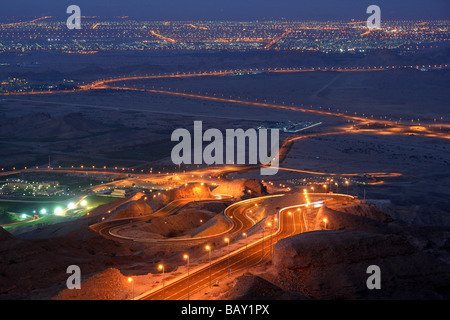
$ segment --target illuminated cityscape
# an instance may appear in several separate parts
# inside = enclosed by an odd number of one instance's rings
[[[255,50],[289,50],[350,53],[360,53],[376,49],[394,49],[403,54],[411,54],[425,48],[432,48],[439,42],[449,40],[450,27],[448,21],[385,21],[382,29],[367,31],[364,21],[353,21],[349,22],[337,21],[322,22],[318,21],[254,21],[244,22],[222,21],[137,21],[127,17],[111,20],[102,19],[98,17],[84,17],[82,30],[69,30],[64,23],[51,17],[44,17],[28,21],[3,23],[0,30],[0,52],[58,51],[66,53],[93,54],[103,51],[149,50],[153,51],[168,50],[206,51],[217,50],[242,51]]]
[[[129,15],[125,7],[121,15],[92,10],[82,10],[81,29],[71,29],[60,9],[36,11],[36,16],[2,16],[0,25],[0,300],[181,300],[164,311],[175,315],[208,315],[265,314],[279,316],[276,306],[296,309],[309,300],[449,300],[450,294],[448,236],[450,229],[450,125],[448,84],[450,79],[450,20],[416,18],[381,19],[381,28],[369,28],[363,12],[351,20],[337,14],[335,19],[290,19],[270,14],[270,5],[266,9],[259,19],[170,19],[170,15],[145,19]],[[205,299],[218,304],[216,309],[207,309]],[[397,12],[390,6],[380,12]]]

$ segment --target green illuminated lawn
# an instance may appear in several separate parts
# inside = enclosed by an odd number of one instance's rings
[[[66,220],[84,216],[88,212],[101,205],[120,199],[115,197],[106,197],[91,195],[86,198],[87,204],[85,208],[81,207],[71,210],[69,210],[66,216],[58,216],[51,214],[58,207],[65,209],[69,201],[67,201],[56,203],[48,203],[44,202],[40,203],[12,202],[0,201],[0,218],[4,217],[0,223],[5,224],[19,222],[27,219],[21,219],[20,215],[26,213],[28,216],[27,220],[35,214],[39,214],[40,218],[36,220],[29,221],[9,226],[2,227],[7,230],[20,227],[43,223],[48,224],[63,222]],[[47,213],[45,215],[40,213],[42,209],[45,209]]]

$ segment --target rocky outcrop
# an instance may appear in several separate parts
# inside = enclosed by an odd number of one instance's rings
[[[132,298],[133,293],[131,283],[128,282],[127,277],[123,276],[120,271],[114,268],[110,268],[96,274],[80,284],[81,289],[66,289],[62,291],[53,299],[57,300],[120,300]]]
[[[180,188],[172,191],[170,197],[171,200],[181,199],[185,198],[202,199],[213,198],[213,195],[211,193],[208,185],[204,183],[192,183]]]
[[[238,179],[231,181],[225,182],[212,191],[213,194],[216,195],[224,194],[229,195],[237,199],[243,199],[251,197],[260,196],[267,194],[266,188],[259,180],[247,179]]]
[[[76,223],[72,222],[57,224],[42,228],[54,230],[61,228],[72,231],[60,236],[46,239],[23,239],[15,237],[0,241],[0,300],[35,299],[47,299],[66,287],[66,281],[69,276],[66,271],[69,265],[77,265],[81,268],[82,276],[104,270],[106,266],[112,265],[116,266],[142,262],[143,258],[119,243],[102,237],[90,230],[82,220]],[[71,224],[72,228],[64,228],[64,224]]]
[[[138,217],[140,216],[152,214],[153,212],[152,208],[148,205],[144,198],[142,198],[136,201],[129,202],[118,208],[118,210],[114,211],[110,217],[108,218],[109,220],[125,218]]]
[[[331,209],[327,207],[321,207],[313,217],[310,216],[308,220],[309,221],[308,230],[321,230],[325,229],[332,230],[357,230],[378,233],[387,233],[391,232],[388,224],[370,218],[366,216],[362,216],[358,215],[358,212],[347,213]]]
[[[226,207],[223,203],[201,202],[199,203],[191,203],[180,209],[174,214],[158,217],[154,217],[146,221],[133,224],[131,227],[125,226],[118,232],[122,236],[150,238],[170,237],[169,238],[184,236],[191,237],[205,236],[227,230],[230,226],[225,217],[219,213],[223,211]]]
[[[360,201],[355,203],[342,205],[339,209],[339,211],[360,216],[384,223],[388,223],[393,222],[392,217],[387,214],[379,209],[374,203],[368,202],[361,203]]]
[[[10,233],[1,227],[0,228],[0,241],[3,241],[10,240],[14,239],[14,236]]]
[[[293,236],[279,241],[274,248],[273,266],[278,285],[285,290],[302,294],[315,299],[450,299],[450,270],[447,264],[435,258],[431,255],[416,249],[403,237],[391,234],[377,234],[353,230],[314,231]],[[366,269],[371,265],[376,265],[380,267],[381,273],[381,289],[368,290],[366,283],[369,276]]]
[[[307,300],[308,298],[300,294],[288,292],[260,277],[255,275],[242,275],[235,279],[233,288],[229,291],[221,298],[228,300]]]

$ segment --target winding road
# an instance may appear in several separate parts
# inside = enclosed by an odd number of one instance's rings
[[[283,238],[307,231],[308,227],[305,213],[317,210],[326,203],[334,203],[342,200],[347,201],[351,201],[355,198],[347,195],[333,194],[308,194],[312,198],[317,198],[319,199],[308,204],[304,203],[283,208],[278,211],[278,225],[276,230],[270,229],[264,236],[257,240],[250,243],[246,243],[236,250],[213,261],[209,261],[191,271],[188,276],[185,274],[135,298],[138,300],[176,300],[187,299],[194,293],[209,286],[213,285],[233,272],[247,268],[260,262],[272,254],[272,250],[277,241]],[[242,208],[239,201],[236,206]],[[245,200],[245,206],[249,203]]]

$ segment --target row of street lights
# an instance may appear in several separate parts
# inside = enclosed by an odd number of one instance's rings
[[[187,275],[188,289],[188,294],[187,298],[189,301],[190,295],[190,258],[188,254],[184,254],[183,257],[187,262],[187,269],[188,277]],[[205,248],[209,254],[209,284],[211,288],[212,282],[212,277],[211,273],[212,269],[211,262],[212,245],[206,245]],[[163,294],[163,300],[165,300],[165,268],[163,264],[159,264],[158,269],[162,272]],[[227,261],[229,272],[231,275],[230,260],[230,243],[231,241],[229,237],[224,238],[224,240],[227,244],[228,249],[227,256]],[[245,237],[245,248],[246,258],[247,272],[249,267],[248,262],[248,236],[245,232],[241,235]],[[132,283],[133,298],[134,300],[134,282],[133,278],[129,277],[128,282]],[[265,237],[264,232],[265,227],[263,227],[262,250],[264,256],[264,241]],[[267,226],[271,228],[271,236],[273,233],[273,225],[271,222],[267,222]],[[272,242],[272,236],[269,241],[271,241],[270,245],[273,249]],[[273,221],[278,222],[278,218],[275,217]]]

